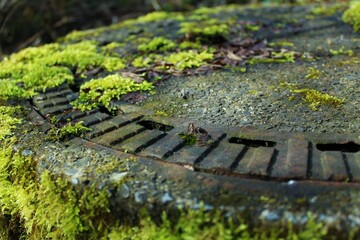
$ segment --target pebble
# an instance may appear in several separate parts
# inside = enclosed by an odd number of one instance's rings
[[[147,198],[147,192],[145,191],[138,191],[134,193],[135,202],[139,204],[144,204],[146,202]]]
[[[166,194],[165,192],[161,198],[161,203],[165,204],[170,202],[174,200],[173,199],[172,195],[168,192],[166,192]]]
[[[126,199],[130,197],[130,189],[128,185],[127,184],[123,184],[119,191],[119,195],[123,198]]]

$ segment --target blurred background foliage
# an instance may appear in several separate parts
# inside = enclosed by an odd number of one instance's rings
[[[207,7],[234,3],[238,4],[255,3],[271,3],[288,2],[292,3],[317,2],[324,2],[324,0],[313,1],[311,0],[99,0],[89,0],[85,1],[77,0],[0,0],[0,57],[28,46],[34,46],[52,41],[74,29],[86,29],[118,22],[125,19],[138,16],[151,11],[186,11],[203,6]],[[337,0],[327,0],[328,2]]]

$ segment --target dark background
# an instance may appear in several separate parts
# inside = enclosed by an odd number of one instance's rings
[[[203,6],[214,6],[235,3],[239,4],[265,2],[286,2],[291,0],[200,0],[112,0],[89,0],[85,1],[77,0],[0,0],[0,56],[16,51],[29,46],[34,46],[52,41],[74,29],[87,29],[107,25],[118,22],[125,19],[138,16],[154,10],[173,11],[186,11]],[[301,0],[297,0],[297,2],[319,2],[321,1]]]

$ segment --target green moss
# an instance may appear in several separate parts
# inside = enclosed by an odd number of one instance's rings
[[[112,42],[102,47],[102,50],[107,53],[112,51],[118,48],[122,48],[124,45],[124,43]]]
[[[142,44],[138,46],[138,50],[141,51],[150,51],[148,52],[155,51],[165,51],[173,49],[176,47],[176,44],[172,41],[163,37],[155,37],[155,38],[150,41],[150,42],[146,44]]]
[[[121,96],[128,93],[138,91],[149,91],[153,89],[153,84],[146,81],[144,81],[141,83],[137,83],[133,80],[129,78],[123,77],[118,74],[114,74],[106,77],[98,79],[94,79],[82,85],[80,89],[80,95],[78,99],[72,103],[75,107],[82,110],[91,109],[97,107],[101,105],[111,110],[111,100],[116,99],[120,99]]]
[[[345,7],[344,3],[337,3],[339,4],[335,4],[329,5],[323,4],[320,6],[316,7],[311,10],[311,13],[314,15],[320,15],[329,16],[333,15],[338,12],[341,11],[343,11]]]
[[[311,66],[308,70],[307,75],[304,77],[307,79],[313,79],[311,80],[317,79],[321,76],[325,74],[320,71],[312,67]]]
[[[197,42],[185,41],[184,41],[179,44],[179,48],[183,50],[188,49],[196,49],[200,50],[201,48],[201,44]]]
[[[188,145],[192,145],[196,144],[197,140],[197,138],[195,134],[191,133],[185,133],[187,134],[182,133],[180,134],[179,135],[182,140],[184,140],[185,144]]]
[[[359,31],[360,29],[360,2],[359,2],[353,1],[355,2],[350,3],[350,7],[345,11],[342,17],[342,20],[346,23],[353,25],[354,32],[355,31]]]
[[[344,99],[341,99],[337,97],[329,95],[329,94],[319,92],[319,91],[313,89],[303,88],[299,88],[295,85],[287,83],[282,83],[281,82],[280,87],[284,87],[290,90],[291,93],[300,95],[302,99],[302,100],[309,104],[309,105],[313,110],[317,110],[319,106],[324,105],[326,105],[334,107],[338,107],[344,104]],[[291,95],[291,99],[295,98]]]
[[[85,30],[81,31],[75,30],[71,32],[65,36],[58,39],[58,42],[62,43],[69,42],[74,42],[85,39],[91,37],[97,36],[106,30],[105,26],[101,28]]]
[[[257,25],[251,24],[245,24],[244,27],[246,30],[251,31],[256,31],[260,30],[261,27]]]
[[[284,51],[280,52],[271,52],[271,56],[268,58],[264,58],[263,56],[259,57],[255,57],[249,60],[248,63],[252,64],[263,63],[284,63],[289,62],[294,63],[295,61],[295,52],[291,51]]]
[[[225,68],[229,70],[233,73],[245,73],[247,72],[247,68],[245,67],[229,66],[228,66]]]
[[[125,25],[131,25],[135,23],[147,23],[156,21],[160,21],[168,19],[172,19],[180,21],[184,20],[184,16],[181,13],[173,12],[156,11],[147,14],[143,16],[141,16],[134,20],[129,20],[125,21]]]
[[[220,14],[223,12],[229,12],[238,9],[242,8],[242,6],[241,5],[233,4],[227,4],[229,5],[225,5],[214,7],[208,8],[210,7],[202,7],[198,8],[192,12],[192,15],[207,15]]]
[[[227,24],[223,23],[219,20],[214,18],[210,19],[208,19],[201,21],[187,22],[183,22],[180,24],[180,28],[179,33],[185,34],[185,36],[189,39],[194,39],[198,37],[202,38],[206,40],[210,39],[211,38],[224,37],[228,34],[229,30],[229,26]]]
[[[22,120],[14,116],[17,112],[22,111],[20,107],[0,106],[0,113],[1,117],[0,126],[0,141],[2,141],[6,138],[12,135],[12,130],[16,129],[16,125],[21,123],[23,121]]]
[[[12,149],[12,144],[2,145],[0,152],[0,198],[1,212],[15,219],[18,218],[18,226],[12,227],[23,227],[17,230],[23,233],[25,237],[32,239],[42,239],[46,238],[57,239],[78,239],[78,237],[84,236],[88,239],[97,239],[100,234],[106,233],[106,228],[105,221],[110,222],[109,218],[104,217],[108,212],[108,200],[109,196],[106,189],[100,190],[94,186],[89,187],[81,193],[75,190],[71,183],[61,178],[57,178],[51,173],[47,171],[38,176],[36,169],[36,160],[31,157],[23,157],[18,153],[14,153]]]
[[[285,47],[293,47],[294,45],[294,43],[287,41],[277,41],[275,42],[270,42],[268,45],[271,47],[278,47],[276,46]]]
[[[331,54],[335,56],[338,55],[346,55],[350,57],[354,55],[353,51],[351,50],[346,50],[343,45],[341,48],[337,50],[331,49],[329,50]]]
[[[130,226],[123,226],[113,227],[108,236],[109,240],[126,239],[124,240],[146,239],[150,240],[155,239],[163,240],[168,239],[178,240],[185,239],[235,239],[258,240],[296,239],[310,240],[313,239],[322,239],[326,238],[328,230],[322,223],[317,223],[311,212],[307,216],[307,221],[305,227],[295,230],[291,223],[284,223],[285,227],[278,226],[271,228],[265,228],[257,227],[253,229],[243,220],[237,218],[238,224],[232,220],[223,218],[220,211],[210,212],[205,212],[202,207],[198,210],[194,210],[182,211],[180,216],[174,224],[169,218],[164,211],[161,217],[161,223],[157,224],[147,214],[143,214],[139,226],[134,227]]]
[[[171,54],[163,58],[165,62],[173,65],[175,69],[179,70],[183,70],[189,68],[199,67],[206,64],[207,61],[212,60],[213,56],[213,54],[207,51],[199,52],[192,50],[188,50],[190,51],[185,51]]]
[[[150,67],[150,65],[153,61],[154,60],[150,57],[147,57],[141,56],[136,58],[132,61],[132,65],[137,68]]]
[[[76,74],[80,74],[85,71],[96,67],[100,67],[108,71],[113,71],[126,67],[120,58],[113,57],[109,57],[103,54],[99,53],[97,43],[93,41],[84,41],[80,43],[66,45],[50,44],[35,48],[27,48],[4,59],[0,64],[0,87],[2,90],[0,93],[0,99],[19,98],[27,98],[35,95],[37,91],[44,90],[48,88],[56,87],[64,83],[72,83],[74,79],[72,70],[76,69]]]
[[[79,122],[73,125],[70,123],[60,128],[59,129],[54,127],[55,128],[50,129],[48,133],[48,138],[56,141],[63,140],[72,136],[80,136],[84,134],[86,132],[91,130],[91,129],[86,127],[83,122]]]
[[[158,110],[156,110],[155,113],[155,115],[163,117],[168,117],[169,116],[166,112]]]

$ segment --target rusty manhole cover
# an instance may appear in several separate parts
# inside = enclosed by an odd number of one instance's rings
[[[292,133],[250,130],[243,128],[228,128],[204,126],[181,119],[171,119],[142,114],[140,108],[133,112],[112,116],[97,109],[83,112],[74,109],[69,103],[77,98],[78,94],[72,91],[66,84],[57,89],[50,90],[33,98],[34,107],[45,117],[49,119],[57,118],[59,126],[70,123],[84,122],[84,125],[93,129],[84,137],[91,142],[125,152],[166,162],[180,164],[192,169],[209,173],[244,177],[279,180],[287,180],[291,179],[302,180],[339,181],[343,182],[347,181],[356,182],[360,181],[359,139],[357,134],[334,134]],[[189,132],[189,128],[192,124],[203,129],[194,137],[201,138],[203,134],[206,139],[194,144],[189,144],[180,136]]]

